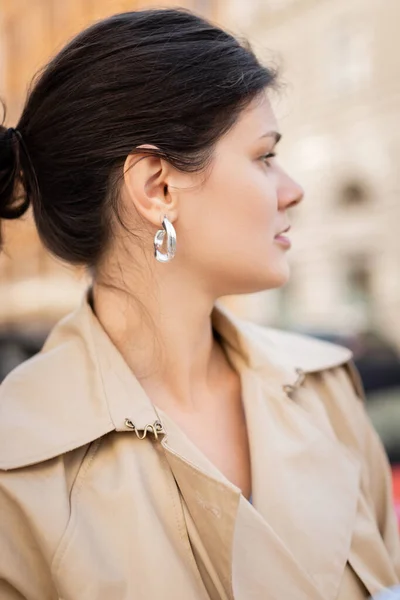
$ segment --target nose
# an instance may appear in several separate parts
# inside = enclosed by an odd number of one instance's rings
[[[278,201],[279,209],[284,210],[293,207],[297,205],[303,200],[304,196],[304,190],[301,185],[297,183],[294,179],[289,176],[288,174],[284,173],[278,189]]]

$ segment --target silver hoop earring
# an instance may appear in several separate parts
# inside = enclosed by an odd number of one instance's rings
[[[164,216],[162,222],[163,229],[157,231],[154,240],[155,258],[160,262],[164,263],[168,262],[174,258],[176,251],[176,233],[175,229],[171,223],[166,216]],[[167,236],[167,252],[165,253],[160,252],[160,249],[164,241],[165,235]]]

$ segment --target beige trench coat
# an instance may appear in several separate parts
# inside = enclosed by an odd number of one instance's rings
[[[154,600],[162,598],[174,600],[359,600],[399,581],[400,562],[399,539],[392,506],[388,466],[380,442],[370,426],[359,398],[362,392],[347,349],[297,335],[266,329],[237,319],[217,304],[212,315],[215,330],[219,333],[230,360],[240,374],[250,444],[254,503],[253,507],[161,410],[157,411],[84,300],[82,306],[54,329],[41,354],[12,372],[0,389],[0,600]],[[220,436],[230,435],[221,421]]]

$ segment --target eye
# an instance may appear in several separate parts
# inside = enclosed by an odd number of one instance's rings
[[[269,162],[269,160],[275,157],[276,157],[276,153],[272,152],[262,156],[261,159],[261,161],[262,159],[269,168],[271,166]]]

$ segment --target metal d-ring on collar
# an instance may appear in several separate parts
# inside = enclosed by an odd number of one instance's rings
[[[295,370],[298,376],[296,380],[293,384],[287,384],[283,386],[283,390],[288,394],[293,392],[301,386],[304,381],[306,376],[305,372],[301,369],[300,368],[296,368]]]

